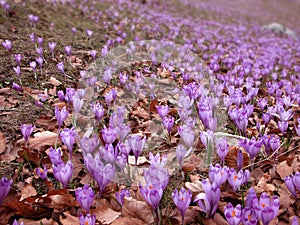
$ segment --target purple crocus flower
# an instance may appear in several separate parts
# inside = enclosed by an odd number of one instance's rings
[[[137,160],[142,151],[144,146],[146,142],[146,137],[145,137],[142,139],[139,135],[135,134],[128,137],[127,139],[129,146],[135,157],[135,165],[137,162]]]
[[[94,113],[97,120],[99,121],[103,118],[104,114],[104,111],[105,113],[103,106],[99,103],[95,103],[97,104],[92,104],[92,110]]]
[[[99,189],[99,196],[103,195],[102,194],[102,193],[107,185],[113,178],[115,174],[115,167],[111,164],[109,164],[109,163],[105,165],[101,162],[99,158],[95,160],[96,161],[93,173],[93,177],[96,181],[98,185]]]
[[[194,200],[194,202],[196,202],[203,212],[205,212],[207,217],[212,217],[215,213],[217,209],[218,203],[220,199],[220,190],[215,183],[210,184],[208,180],[202,180],[202,187],[204,191],[204,193],[202,193],[198,194]]]
[[[76,90],[73,88],[67,87],[66,90],[65,98],[64,96],[66,102],[73,102],[73,99],[76,93]]]
[[[51,52],[52,58],[54,58],[54,50],[56,46],[56,42],[50,42],[49,41],[48,46]]]
[[[61,157],[61,149],[60,147],[55,149],[55,148],[50,147],[50,151],[49,151],[48,155],[52,164],[57,165],[61,163],[63,163],[63,161]]]
[[[57,105],[56,107],[55,105],[55,116],[57,120],[58,124],[59,129],[60,128],[62,124],[68,116],[68,111],[65,106],[60,110]]]
[[[184,126],[179,126],[178,128],[178,132],[180,136],[183,140],[183,141],[188,148],[192,147],[193,143],[195,139],[195,135],[193,130],[188,126],[186,125],[182,125]]]
[[[280,130],[283,135],[286,131],[288,127],[288,121],[278,121],[278,127]]]
[[[85,184],[84,187],[80,187],[75,190],[75,193],[76,199],[79,204],[85,211],[85,212],[89,213],[91,207],[93,203],[95,195],[93,190],[89,185]]]
[[[257,217],[253,209],[247,206],[242,210],[242,216],[241,221],[243,224],[244,225],[256,225],[258,221]]]
[[[240,170],[242,169],[243,165],[243,153],[241,149],[239,149],[238,152],[236,164],[237,164],[237,169]]]
[[[209,177],[210,181],[214,183],[219,187],[224,183],[226,182],[228,176],[229,168],[227,166],[221,167],[221,165],[219,164],[214,165],[216,166],[210,165],[209,173]]]
[[[222,163],[223,165],[224,163],[225,157],[227,156],[229,149],[229,145],[227,141],[227,139],[223,138],[222,139],[218,139],[216,144],[217,152],[218,155]]]
[[[121,124],[120,126],[116,128],[117,136],[118,140],[121,142],[125,141],[124,140],[131,130],[132,129],[128,126],[124,124]]]
[[[115,197],[118,202],[122,207],[124,203],[124,197],[129,197],[130,195],[130,194],[129,190],[125,189],[123,189],[120,191],[115,193]]]
[[[6,50],[11,51],[12,46],[12,42],[10,40],[6,40],[2,42],[2,45]]]
[[[106,144],[105,147],[105,148],[101,146],[100,147],[100,155],[103,160],[108,163],[114,164],[116,160],[118,153],[118,152],[111,143],[110,144]]]
[[[242,140],[239,141],[239,146],[243,147],[249,155],[251,160],[253,160],[257,154],[260,150],[263,143],[262,139],[256,140],[255,137],[253,137],[250,139],[246,138]]]
[[[72,154],[73,146],[75,142],[76,130],[75,132],[74,128],[66,128],[61,131],[60,136],[61,139],[64,144],[65,145],[66,145],[68,149],[70,154],[70,159],[72,156]]]
[[[42,46],[43,42],[43,38],[42,37],[38,37],[37,39],[38,45],[40,48]]]
[[[211,145],[212,145],[214,141],[214,136],[213,131],[209,130],[207,131],[200,132],[200,137],[201,141],[205,147],[206,148],[208,148],[210,144]]]
[[[151,166],[147,169],[144,169],[144,177],[147,184],[149,185],[151,184],[155,186],[156,185],[160,185],[162,189],[165,189],[168,184],[169,178],[169,174],[167,169],[161,167],[157,167]]]
[[[36,57],[36,59],[35,59],[38,64],[39,64],[40,68],[42,68],[43,62],[43,58],[41,57]]]
[[[248,121],[249,117],[247,110],[245,108],[237,109],[239,108],[234,108],[228,112],[229,115],[233,121],[237,126],[243,133],[244,134],[246,133],[246,129],[248,125]]]
[[[93,31],[89,29],[86,29],[86,33],[89,39],[90,38],[91,38],[93,34]]]
[[[284,178],[284,180],[285,184],[288,189],[292,194],[296,199],[297,197],[296,187],[293,181],[293,177],[292,176],[288,176]]]
[[[167,105],[163,106],[159,106],[155,107],[157,108],[157,111],[159,115],[162,119],[168,114],[169,110],[169,106]]]
[[[224,208],[224,214],[227,221],[230,225],[236,225],[240,224],[241,219],[242,215],[242,208],[240,204],[239,204],[235,207],[230,203],[228,203]]]
[[[184,217],[185,213],[187,209],[190,204],[192,198],[192,194],[190,190],[186,190],[186,189],[182,187],[178,193],[178,191],[176,188],[172,194],[172,198],[175,204],[178,208],[180,212],[182,219],[182,223],[183,225]]]
[[[72,47],[70,46],[65,46],[64,48],[67,55],[70,57],[72,52]]]
[[[20,66],[20,63],[22,59],[22,55],[20,54],[16,54],[15,53],[14,58],[18,66]]]
[[[234,168],[230,168],[228,174],[228,182],[232,188],[233,188],[234,192],[243,184],[244,178],[244,174],[242,170],[241,170],[237,173],[235,169]]]
[[[17,67],[13,67],[14,70],[18,77],[20,77],[20,75],[21,71],[20,66],[15,66]]]
[[[281,145],[280,141],[280,137],[276,137],[275,135],[271,135],[269,139],[269,145],[272,150],[272,151],[276,151],[280,146]]]
[[[110,126],[108,128],[104,127],[102,130],[102,136],[103,140],[106,144],[110,144],[114,142],[116,139],[116,132],[115,128],[114,128]]]
[[[25,124],[21,125],[20,129],[23,136],[26,142],[27,142],[29,137],[33,131],[35,127],[31,124]]]
[[[163,190],[161,186],[159,185],[154,185],[150,184],[150,185],[141,186],[140,184],[139,190],[140,188],[140,192],[145,201],[151,206],[153,210],[156,210],[158,208],[160,200],[161,200],[163,194]]]
[[[279,210],[280,204],[279,198],[276,196],[274,196],[272,200],[270,198],[267,193],[263,192],[261,195],[259,201],[257,197],[253,198],[253,207],[255,211],[255,213],[258,217],[258,218],[262,220],[263,224],[264,225],[268,225],[271,221],[273,219],[277,216]]]
[[[182,169],[183,161],[185,157],[191,153],[192,149],[191,147],[188,151],[182,144],[179,144],[176,148],[176,156],[180,167],[180,171]]]
[[[117,111],[113,112],[111,116],[110,115],[109,125],[115,128],[120,126],[122,123],[124,119],[125,113],[125,108],[123,107],[118,107]]]
[[[96,58],[97,51],[95,50],[91,50],[90,53],[90,54],[92,57],[94,61]]]
[[[6,177],[2,177],[2,179],[0,181],[0,206],[2,202],[8,194],[10,190],[12,182],[13,182],[12,180],[8,180]]]
[[[43,51],[42,47],[38,47],[36,48],[36,52],[42,59],[43,57]]]
[[[62,162],[61,163],[56,165],[52,164],[53,173],[55,177],[58,181],[62,183],[63,186],[66,190],[67,186],[67,185],[70,180],[72,176],[73,166],[71,161],[68,161],[66,164]]]
[[[93,215],[88,214],[85,216],[81,214],[79,217],[79,219],[80,225],[95,225],[96,221],[96,217],[93,213]]]
[[[15,90],[21,92],[23,91],[22,87],[20,86],[14,82],[13,81],[12,88]]]
[[[292,220],[291,225],[299,225],[298,218],[297,216],[294,216]]]
[[[18,221],[15,219],[12,225],[24,225],[23,221],[22,220],[19,224]]]
[[[94,136],[90,138],[86,137],[83,137],[80,141],[80,146],[82,150],[83,150],[85,154],[90,153],[96,152],[95,151],[98,147],[100,143],[100,141],[97,135],[94,135]]]
[[[291,178],[293,178],[293,182],[298,191],[300,191],[300,172],[296,172],[294,176]]]
[[[41,179],[46,180],[47,180],[47,169],[45,165],[43,168],[38,167],[38,169],[37,167],[35,171],[36,173]]]
[[[163,118],[163,124],[166,129],[167,129],[168,133],[170,133],[172,128],[174,124],[174,117],[170,116],[166,116],[164,117]]]
[[[59,62],[56,66],[58,70],[64,74],[65,76],[64,66],[64,62]]]

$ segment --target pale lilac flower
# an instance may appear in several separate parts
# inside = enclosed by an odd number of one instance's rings
[[[38,37],[37,39],[38,45],[40,48],[42,46],[43,42],[43,38],[42,37]]]
[[[50,147],[50,151],[49,151],[48,155],[52,164],[57,165],[63,163],[63,161],[61,155],[61,149],[60,147],[55,149],[55,148]]]
[[[64,62],[59,62],[56,66],[58,70],[64,74],[65,76],[64,66]]]
[[[242,216],[241,221],[243,224],[244,225],[256,225],[258,221],[257,217],[253,209],[247,206],[242,210]]]
[[[165,128],[166,130],[167,128],[168,133],[170,133],[172,128],[174,124],[175,119],[173,118],[175,117],[170,116],[167,116],[163,117],[163,124]]]
[[[162,119],[168,114],[169,110],[169,106],[167,105],[163,106],[157,106],[157,111],[160,116]]]
[[[89,39],[90,38],[91,38],[93,34],[93,31],[89,29],[86,29],[86,33]]]
[[[88,214],[85,216],[81,214],[79,217],[79,219],[80,225],[95,225],[96,221],[96,217],[93,213],[93,215]]]
[[[20,71],[20,66],[15,66],[17,67],[13,67],[14,70],[18,77],[20,77],[21,69]]]
[[[97,51],[95,50],[91,50],[90,53],[90,54],[92,57],[94,61],[96,58]]]
[[[291,225],[299,225],[298,218],[297,216],[294,216],[292,220]]]
[[[204,131],[200,132],[200,137],[201,141],[206,148],[207,148],[214,143],[214,136],[213,131],[209,130],[208,131]]]
[[[233,188],[234,192],[243,184],[244,180],[244,174],[242,170],[241,170],[237,173],[235,169],[234,168],[230,168],[228,174],[228,182],[232,188]]]
[[[73,146],[75,142],[76,130],[75,132],[74,128],[67,128],[63,129],[60,133],[60,137],[62,141],[67,147],[70,153],[70,159],[72,155]]]
[[[36,53],[40,56],[39,57],[43,58],[43,51],[42,47],[37,47],[36,49]]]
[[[111,126],[115,128],[119,127],[122,123],[124,119],[125,113],[125,107],[118,107],[116,111],[114,111],[110,117],[109,124]]]
[[[92,110],[94,113],[97,120],[99,121],[103,118],[105,110],[104,112],[104,110],[103,106],[99,103],[94,103],[96,104],[92,104]]]
[[[23,221],[22,220],[19,224],[18,221],[15,219],[12,225],[24,225]]]
[[[89,185],[85,184],[84,187],[80,187],[75,190],[75,193],[76,199],[80,206],[84,209],[86,213],[89,213],[91,207],[93,203],[95,195],[93,190]]]
[[[101,146],[100,145],[100,150],[99,148],[101,158],[107,163],[109,163],[114,164],[116,160],[118,153],[117,149],[115,149],[113,145],[110,143],[111,144],[107,144],[106,143],[105,148]]]
[[[72,47],[70,46],[65,46],[64,48],[67,55],[70,57],[72,52]]]
[[[63,186],[66,190],[67,186],[67,185],[70,180],[72,176],[73,166],[71,161],[68,161],[66,164],[62,162],[60,164],[54,165],[54,164],[52,165],[53,173],[55,177],[58,181],[62,183]]]
[[[180,136],[183,140],[183,141],[188,148],[192,147],[193,143],[195,139],[195,135],[193,130],[188,126],[186,125],[182,125],[184,126],[179,126],[178,128],[178,132]]]
[[[98,147],[100,143],[100,140],[97,135],[92,135],[94,136],[90,138],[86,137],[83,137],[80,141],[80,146],[84,153],[94,153],[95,151]]]
[[[12,88],[15,90],[21,92],[23,91],[22,87],[20,86],[14,82],[13,81]]]
[[[102,194],[102,193],[107,185],[113,178],[115,174],[115,167],[109,163],[105,165],[99,159],[97,160],[96,161],[95,166],[93,172],[93,177],[96,181],[98,185],[99,189],[99,196],[103,195]]]
[[[180,167],[180,171],[182,169],[183,163],[184,158],[191,153],[192,149],[191,147],[188,151],[182,144],[179,144],[176,148],[175,153],[176,151],[176,157],[178,161]]]
[[[243,147],[249,155],[251,160],[253,160],[257,154],[260,150],[263,143],[264,142],[260,139],[256,140],[255,137],[253,137],[250,139],[246,138],[242,140],[239,140],[239,146]]]
[[[51,52],[52,58],[54,58],[54,50],[56,46],[56,42],[48,42],[48,46]]]
[[[224,214],[227,221],[230,225],[239,225],[241,221],[242,213],[242,208],[240,204],[239,204],[235,207],[230,203],[228,203],[224,208]]]
[[[216,144],[217,152],[218,155],[222,163],[224,164],[225,157],[226,157],[229,150],[229,145],[226,138],[221,138],[223,139],[218,139]]]

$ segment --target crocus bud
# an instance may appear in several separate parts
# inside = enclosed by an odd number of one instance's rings
[[[123,189],[119,192],[116,192],[115,195],[115,197],[121,206],[124,204],[124,197],[129,197],[130,195],[130,194],[129,190],[125,189]]]
[[[3,177],[0,181],[0,206],[2,202],[8,194],[10,190],[12,182],[14,181],[10,180],[9,180],[5,177]]]
[[[24,138],[27,143],[29,137],[33,131],[34,130],[34,126],[31,124],[22,124],[20,128]]]
[[[36,174],[42,179],[45,180],[47,180],[47,169],[45,165],[43,168],[43,169],[39,167],[35,169]]]
[[[12,42],[10,40],[6,40],[2,42],[2,45],[6,50],[11,51],[12,46]]]
[[[90,207],[92,206],[94,199],[95,195],[93,189],[89,186],[86,184],[85,183],[84,187],[80,187],[76,189],[75,193],[76,199],[80,206],[88,213],[90,211]]]
[[[169,106],[167,105],[165,106],[157,106],[157,111],[161,118],[163,118],[168,114],[169,110]]]
[[[68,111],[65,106],[60,110],[59,109],[57,105],[55,108],[55,116],[57,120],[59,128],[60,128],[62,124],[68,116]]]
[[[163,124],[166,129],[167,129],[168,133],[170,133],[172,128],[174,124],[174,117],[170,116],[165,116],[163,119]]]
[[[102,137],[104,141],[106,144],[110,144],[113,143],[116,139],[116,133],[115,128],[114,128],[110,126],[111,127],[106,128],[105,126],[102,130]]]

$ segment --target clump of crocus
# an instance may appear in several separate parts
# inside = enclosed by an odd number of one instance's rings
[[[252,203],[255,213],[258,217],[263,223],[263,225],[268,225],[271,221],[273,219],[277,216],[279,210],[280,204],[280,202],[278,196],[274,196],[271,200],[268,194],[264,192],[263,192],[260,197],[258,201],[258,199],[255,195],[253,198]]]
[[[28,19],[29,17],[29,21],[32,23],[34,30],[36,27],[36,25],[39,20],[39,17],[32,14],[29,14]]]
[[[85,216],[81,214],[79,217],[79,219],[80,225],[95,225],[96,222],[96,218],[94,214],[92,215],[88,214]]]
[[[224,214],[227,221],[230,225],[239,225],[241,221],[242,213],[242,208],[240,204],[239,204],[235,207],[230,203],[228,203],[224,208]]]
[[[86,213],[89,213],[91,207],[93,203],[95,195],[93,190],[89,185],[85,184],[84,187],[80,187],[76,189],[75,193],[76,199],[80,206],[84,209]]]
[[[182,225],[184,224],[184,216],[187,209],[190,204],[192,198],[192,194],[190,190],[187,190],[182,187],[178,193],[178,191],[176,188],[172,194],[172,198],[175,204],[178,208],[180,212],[182,220]]]
[[[2,177],[2,179],[0,181],[0,204],[1,206],[2,202],[8,194],[10,190],[12,182],[13,182],[12,180],[8,180],[6,177]]]
[[[211,184],[208,180],[202,180],[202,187],[204,191],[204,193],[202,193],[198,194],[194,200],[195,203],[196,201],[198,205],[202,211],[206,213],[206,215],[208,218],[212,217],[215,213],[217,209],[218,203],[220,199],[220,190],[218,186],[214,183]]]
[[[210,181],[214,183],[219,187],[224,183],[226,182],[228,177],[229,169],[227,166],[221,167],[221,165],[219,164],[214,165],[216,166],[210,165],[209,173],[209,177]]]
[[[35,127],[31,124],[22,124],[20,128],[21,130],[21,132],[24,138],[26,143],[28,143],[29,136],[30,136],[33,131]]]
[[[65,164],[62,160],[61,162],[55,165],[56,164],[52,164],[53,173],[55,178],[60,182],[61,182],[64,188],[66,189],[67,187],[67,185],[70,180],[72,176],[73,169],[73,165],[71,161],[69,161]]]
[[[129,197],[130,195],[130,194],[129,190],[125,189],[123,189],[120,191],[115,193],[115,197],[118,202],[122,207],[124,203],[124,197]]]

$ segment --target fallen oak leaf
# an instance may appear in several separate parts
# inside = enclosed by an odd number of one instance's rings
[[[34,187],[30,184],[29,184],[25,186],[21,192],[21,196],[20,201],[22,201],[27,198],[30,197],[36,196],[37,194],[37,193]]]
[[[93,214],[95,215],[97,220],[104,224],[110,224],[118,218],[121,214],[120,212],[117,212],[113,210],[110,208],[103,206],[98,206],[96,209],[92,210],[91,209],[91,214]]]

